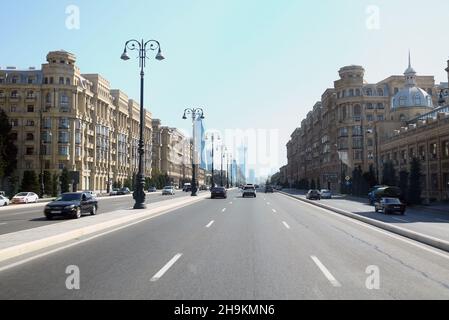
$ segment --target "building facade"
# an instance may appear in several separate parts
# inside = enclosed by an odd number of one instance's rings
[[[333,87],[326,90],[323,94],[320,101],[316,103],[298,128],[294,130],[287,145],[287,153],[288,163],[285,169],[285,179],[290,186],[304,179],[308,181],[313,181],[322,188],[340,191],[347,177],[351,177],[353,169],[360,167],[365,172],[369,170],[371,166],[380,172],[380,147],[393,131],[412,119],[432,111],[438,103],[439,93],[442,85],[436,85],[433,76],[417,76],[409,58],[409,65],[403,76],[391,76],[377,83],[369,83],[365,81],[365,71],[363,67],[353,65],[344,67],[339,70],[339,79],[335,81]]]
[[[112,90],[108,81],[99,74],[82,74],[76,64],[76,56],[63,50],[51,52],[47,55],[47,63],[43,64],[41,69],[20,70],[10,67],[0,70],[0,108],[6,111],[11,123],[18,147],[17,168],[16,176],[21,179],[24,171],[33,170],[38,174],[45,171],[59,174],[64,167],[74,173],[74,189],[105,191],[112,181],[122,182],[137,172],[138,156],[137,151],[139,135],[139,105],[120,90]],[[144,171],[147,176],[151,176],[152,121],[150,112],[146,111],[144,116],[145,122],[144,138],[145,144]]]

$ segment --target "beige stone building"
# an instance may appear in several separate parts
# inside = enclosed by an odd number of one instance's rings
[[[120,90],[111,90],[109,81],[98,74],[82,74],[76,64],[76,57],[72,54],[63,50],[51,52],[47,55],[47,61],[40,70],[35,69],[21,70],[10,67],[0,69],[0,108],[5,110],[11,122],[18,146],[17,175],[20,180],[25,170],[33,170],[39,173],[43,171],[58,173],[64,168],[77,173],[79,177],[78,189],[86,189],[100,191],[106,191],[108,181],[123,181],[133,175],[137,170],[138,156],[137,151],[139,135],[139,105]],[[152,122],[151,113],[146,111],[144,116],[145,122],[144,138],[145,144],[145,175],[151,176]]]
[[[344,67],[339,70],[339,79],[335,81],[333,87],[326,90],[321,97],[321,101],[316,103],[298,128],[292,133],[291,138],[287,145],[288,164],[285,170],[286,180],[290,185],[297,184],[301,179],[313,180],[323,188],[328,188],[339,191],[346,176],[351,176],[354,168],[360,166],[363,171],[368,171],[370,166],[380,170],[379,148],[391,132],[412,119],[432,111],[438,102],[438,94],[442,85],[436,85],[433,76],[417,76],[409,61],[409,65],[403,76],[391,76],[377,83],[369,83],[365,81],[365,71],[363,67],[354,65]]]

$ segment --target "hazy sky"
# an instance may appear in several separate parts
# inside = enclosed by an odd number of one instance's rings
[[[331,87],[338,76],[338,69],[351,63],[365,66],[367,81],[377,82],[392,74],[402,74],[406,68],[408,49],[412,51],[412,62],[419,75],[435,75],[437,82],[448,80],[444,69],[449,55],[448,20],[449,4],[447,0],[408,1],[404,0],[322,0],[316,1],[248,0],[154,1],[132,0],[123,1],[101,0],[90,1],[32,0],[1,1],[2,14],[0,66],[39,67],[48,51],[62,49],[75,53],[78,65],[83,73],[100,73],[110,81],[113,88],[120,88],[137,101],[139,94],[139,75],[137,61],[124,62],[119,59],[125,41],[131,38],[156,39],[160,41],[166,59],[162,63],[151,59],[146,70],[146,107],[165,124],[189,130],[191,124],[181,119],[184,107],[204,106],[206,114],[205,129],[234,130],[255,129],[260,142],[264,137],[264,131],[279,137],[274,144],[276,152],[270,155],[269,167],[276,168],[286,163],[285,145],[290,135],[327,87]],[[79,7],[79,28],[73,23],[66,26],[67,18],[73,17],[65,11],[70,4]]]

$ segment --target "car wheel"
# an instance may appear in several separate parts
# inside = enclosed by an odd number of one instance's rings
[[[94,205],[92,208],[91,215],[96,215],[97,211],[97,207]]]
[[[81,209],[78,207],[76,210],[75,214],[74,215],[74,219],[80,219],[81,217]]]
[[[53,218],[53,216],[49,214],[46,214],[45,216],[47,220],[52,220]]]

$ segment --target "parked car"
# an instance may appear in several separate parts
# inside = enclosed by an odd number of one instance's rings
[[[274,193],[274,188],[270,185],[266,185],[265,188],[265,193]]]
[[[185,192],[191,192],[192,190],[192,188],[191,183],[184,183],[182,191],[183,190]]]
[[[201,185],[199,189],[201,191],[207,191],[208,189],[209,188],[205,185]]]
[[[83,192],[91,194],[91,195],[93,198],[97,198],[97,194],[93,191],[86,190],[84,191]]]
[[[227,192],[226,188],[222,187],[215,187],[211,189],[211,199],[220,198],[227,198]]]
[[[245,198],[246,196],[250,196],[255,198],[256,196],[256,190],[255,186],[251,184],[248,184],[244,186],[242,190],[242,197]]]
[[[127,187],[123,188],[122,188],[118,190],[117,195],[126,195],[131,193],[130,189]]]
[[[402,190],[398,187],[393,187],[385,186],[387,187],[382,187],[375,189],[372,193],[372,197],[369,202],[373,205],[375,202],[379,202],[382,198],[396,198],[400,199],[402,195]]]
[[[32,192],[22,192],[17,194],[11,199],[11,203],[16,204],[36,203],[39,198],[38,195]]]
[[[98,202],[96,198],[92,197],[91,193],[87,192],[77,192],[75,193],[65,193],[58,197],[55,201],[51,202],[45,206],[44,213],[45,217],[50,220],[56,216],[67,216],[75,219],[79,219],[83,213],[89,213],[92,215],[96,215],[98,208]]]
[[[332,198],[332,194],[330,190],[326,189],[322,189],[320,192],[320,195],[321,199],[330,199]]]
[[[118,195],[119,189],[117,188],[113,188],[110,192],[109,196],[110,194],[110,196],[114,196]]]
[[[152,193],[157,192],[157,191],[156,187],[152,186],[154,187],[150,187],[148,190],[148,192]]]
[[[164,187],[162,191],[162,195],[175,195],[175,190],[173,186],[167,186],[165,187]]]
[[[309,190],[306,195],[306,199],[313,200],[321,200],[321,196],[319,191],[317,190]]]
[[[0,195],[0,206],[8,206],[10,202],[10,200],[6,197],[2,195]]]
[[[375,207],[375,212],[381,211],[385,214],[399,213],[404,216],[406,208],[406,205],[401,202],[398,198],[381,198],[380,200],[376,201],[374,205]]]

